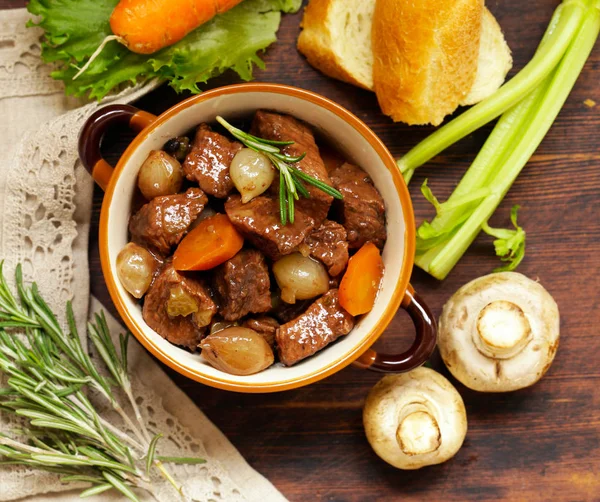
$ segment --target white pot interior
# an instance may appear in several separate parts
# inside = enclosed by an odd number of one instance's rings
[[[153,130],[142,144],[131,154],[118,179],[115,183],[111,206],[108,213],[108,253],[111,271],[119,295],[135,323],[146,338],[157,350],[191,372],[226,383],[248,386],[270,386],[303,379],[323,371],[355,349],[369,333],[393,297],[397,284],[400,279],[405,251],[405,226],[402,207],[392,176],[377,153],[361,133],[334,113],[316,104],[298,97],[261,91],[246,91],[238,93],[221,95],[194,104],[184,109]],[[194,354],[169,343],[147,326],[143,320],[140,306],[123,288],[116,277],[115,266],[117,254],[128,241],[128,224],[138,169],[151,150],[161,148],[168,139],[188,132],[203,122],[214,122],[216,115],[221,115],[226,119],[241,117],[250,117],[259,107],[293,115],[311,125],[320,136],[326,138],[349,160],[357,164],[368,173],[385,200],[388,237],[383,254],[385,273],[374,309],[360,320],[352,332],[313,356],[290,368],[278,364],[260,373],[249,376],[237,376],[224,373],[207,364],[199,353]]]

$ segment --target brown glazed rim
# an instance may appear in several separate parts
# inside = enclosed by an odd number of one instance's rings
[[[355,115],[329,99],[309,91],[285,85],[265,83],[246,83],[217,88],[187,99],[177,104],[159,116],[132,141],[118,162],[106,190],[101,210],[99,240],[101,264],[107,287],[118,312],[141,344],[162,362],[179,373],[204,384],[226,390],[250,393],[276,392],[301,387],[320,380],[344,368],[357,359],[371,347],[393,319],[402,302],[408,286],[414,260],[416,231],[412,204],[408,190],[394,159],[383,143],[370,128]],[[255,92],[283,94],[304,100],[320,106],[335,114],[349,124],[365,138],[381,159],[391,174],[402,206],[405,226],[405,248],[400,276],[391,299],[381,316],[365,337],[347,353],[323,368],[305,376],[273,383],[255,383],[233,382],[197,372],[180,364],[178,360],[165,353],[146,336],[143,330],[132,317],[118,291],[109,258],[108,239],[108,223],[116,181],[133,153],[148,137],[154,129],[168,121],[183,110],[200,102],[224,95]]]

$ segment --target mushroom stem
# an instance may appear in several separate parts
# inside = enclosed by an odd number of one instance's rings
[[[471,389],[484,392],[504,392],[517,390],[534,384],[542,377],[554,359],[559,340],[560,318],[556,303],[548,292],[537,282],[515,272],[501,272],[477,278],[460,288],[445,304],[440,320],[438,345],[442,359],[452,374],[465,385]]]
[[[441,445],[441,435],[438,423],[436,419],[425,406],[420,405],[418,409],[412,410],[401,419],[396,434],[396,438],[401,449],[405,454],[411,456],[431,453],[439,449]]]
[[[467,429],[466,411],[461,396],[447,379],[433,370],[425,367],[421,367],[406,373],[386,376],[375,385],[368,395],[363,413],[363,419],[367,438],[376,453],[384,460],[397,468],[411,470],[444,462],[455,455],[463,443]]]
[[[490,303],[483,308],[479,314],[473,339],[476,346],[483,355],[498,359],[507,359],[513,357],[524,349],[531,339],[531,326],[523,310],[517,305],[511,302],[503,300],[498,300]]]

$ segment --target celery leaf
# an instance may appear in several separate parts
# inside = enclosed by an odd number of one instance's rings
[[[517,214],[520,206],[516,205],[511,210],[511,221],[515,229],[502,229],[490,227],[487,222],[482,225],[482,230],[489,235],[496,238],[493,243],[495,248],[495,254],[508,264],[495,269],[494,272],[511,271],[516,269],[523,259],[525,254],[525,248],[526,234],[522,227],[517,224]]]
[[[436,210],[436,212],[439,216],[441,205],[437,199],[428,185],[428,179],[425,179],[420,188],[422,194],[427,201],[433,205]]]

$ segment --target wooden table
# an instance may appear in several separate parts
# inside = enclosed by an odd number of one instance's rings
[[[522,208],[518,219],[527,232],[527,255],[518,271],[540,280],[558,302],[562,316],[561,324],[562,338],[556,360],[544,379],[532,388],[509,394],[477,394],[453,381],[465,399],[470,427],[464,446],[451,462],[416,472],[402,472],[387,465],[372,452],[363,433],[361,414],[364,397],[381,376],[350,367],[321,382],[302,389],[271,395],[241,395],[213,389],[183,378],[166,368],[171,377],[223,431],[248,461],[269,479],[292,501],[443,500],[522,500],[585,501],[600,500],[600,311],[598,300],[600,265],[600,151],[600,47],[596,47],[557,122],[492,219],[493,224],[507,226],[510,207],[518,203]],[[301,15],[285,16],[277,42],[265,55],[267,70],[255,72],[257,80],[291,84],[321,93],[353,111],[379,134],[394,155],[401,155],[433,129],[395,124],[381,114],[372,94],[329,79],[312,69],[294,49]],[[549,0],[515,1],[489,5],[504,29],[518,70],[530,59],[557,2]],[[489,126],[460,142],[420,170],[410,186],[418,222],[433,213],[417,189],[426,176],[438,197],[448,194],[487,137]],[[416,268],[411,282],[438,314],[447,298],[465,282],[492,271],[497,264],[490,237],[480,236],[448,278],[441,283]],[[96,237],[102,193],[96,189],[90,247],[93,293],[115,314],[100,271]],[[413,333],[408,317],[401,311],[377,346],[396,350],[407,346]],[[157,114],[182,98],[165,87],[142,99],[137,106]],[[113,160],[122,146],[113,135],[106,142]],[[211,82],[210,88],[238,81],[231,74]],[[23,0],[0,0],[0,8],[23,6]],[[448,376],[438,356],[434,357],[434,367]],[[592,109],[583,103],[588,98],[599,103]]]

